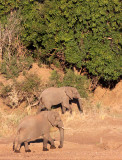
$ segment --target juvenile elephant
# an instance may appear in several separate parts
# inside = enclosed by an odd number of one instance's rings
[[[38,111],[40,111],[44,108],[47,108],[45,109],[50,110],[53,105],[56,105],[61,104],[62,106],[62,113],[66,113],[65,112],[67,108],[72,114],[72,110],[69,103],[69,100],[77,99],[79,104],[79,111],[82,112],[83,112],[82,108],[82,104],[80,95],[77,90],[76,88],[72,87],[62,87],[58,88],[54,87],[52,87],[45,89],[41,94],[39,100],[39,107]]]
[[[54,126],[58,128],[59,128],[60,134],[60,143],[59,148],[62,148],[63,146],[64,134],[63,123],[58,113],[53,111],[44,111],[34,116],[29,116],[25,117],[19,125],[17,131],[17,135],[15,137],[13,144],[13,150],[16,152],[20,152],[20,148],[22,143],[24,143],[25,147],[25,152],[31,152],[31,151],[28,146],[28,142],[32,140],[34,140],[41,136],[43,137],[43,151],[48,151],[47,146],[48,141],[50,141],[51,144],[50,149],[54,149],[56,148],[53,140],[50,135],[50,129],[53,125]]]

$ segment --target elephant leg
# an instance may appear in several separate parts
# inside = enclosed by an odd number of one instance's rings
[[[70,103],[69,105],[69,110],[72,115],[72,109]]]
[[[45,108],[50,111],[51,111],[51,106],[53,105],[49,104],[51,103],[46,101],[44,104]]]
[[[19,153],[20,153],[20,148],[21,144],[20,142],[19,144],[17,140],[14,148],[14,152]]]
[[[16,153],[20,153],[20,144],[17,144],[17,146],[14,151]],[[19,149],[18,150],[18,148],[19,148]]]
[[[14,143],[13,145],[13,149],[15,151],[13,152],[20,153],[20,148],[21,144],[18,139],[19,138],[17,138]]]
[[[70,112],[72,115],[72,111],[71,107],[69,103],[69,99],[64,99],[64,100],[62,104],[62,108],[67,108]]]
[[[54,142],[55,141],[51,138],[50,134],[48,140],[49,140],[51,144],[50,149],[55,149],[56,148]]]
[[[25,152],[31,152],[30,148],[29,150],[28,142],[24,142],[25,148]]]
[[[48,136],[44,136],[43,139],[43,151],[50,151],[47,149],[48,137]]]
[[[63,103],[62,106],[62,113],[63,115],[66,111],[66,107],[63,106]]]

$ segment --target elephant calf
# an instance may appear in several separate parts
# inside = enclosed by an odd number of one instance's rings
[[[54,126],[58,128],[59,128],[60,134],[60,143],[59,148],[62,148],[63,146],[64,134],[63,123],[59,115],[59,113],[52,111],[44,111],[34,116],[28,116],[23,119],[19,125],[17,131],[17,133],[14,140],[13,145],[13,150],[18,153],[20,152],[20,148],[22,143],[24,143],[25,147],[25,152],[31,152],[31,151],[28,146],[28,142],[32,140],[36,139],[41,136],[43,137],[43,151],[48,151],[47,146],[48,141],[50,141],[51,144],[50,149],[54,149],[56,148],[53,140],[50,135],[50,129],[53,125]]]

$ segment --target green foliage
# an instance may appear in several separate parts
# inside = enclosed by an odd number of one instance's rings
[[[6,100],[4,100],[6,104],[7,105],[13,108],[13,107],[17,107],[24,101],[26,101],[28,106],[29,105],[31,104],[29,103],[33,103],[37,98],[39,96],[38,93],[40,93],[40,90],[42,87],[41,79],[36,75],[34,74],[26,74],[25,78],[23,79],[25,80],[19,81],[13,80],[13,83],[12,83],[8,85],[6,85],[0,84],[0,96]]]
[[[30,47],[38,49],[40,44],[41,44],[42,38],[41,39],[41,34],[43,34],[43,22],[41,10],[42,10],[43,4],[40,3],[36,1],[30,1],[32,2],[28,2],[26,5],[22,5],[22,7],[21,14],[23,18],[22,25],[24,28],[24,30],[21,36],[22,39],[24,43],[27,47]]]
[[[20,33],[19,37],[21,34],[21,39],[26,46],[29,47],[38,48],[38,43],[40,43],[41,39],[41,35],[43,31],[42,32],[43,24],[41,23],[42,21],[42,14],[40,12],[43,5],[40,0],[40,4],[38,1],[30,0],[16,0],[18,1],[12,0],[6,0],[6,2],[3,0],[1,0],[0,4],[1,8],[0,13],[0,18],[1,22],[6,22],[7,24],[7,20],[6,20],[10,13],[10,15],[12,15],[15,9],[18,12],[20,12],[22,22],[21,20],[21,22],[20,26],[25,29]]]
[[[58,74],[59,73],[55,70],[51,72],[51,75],[49,80],[49,84],[47,85],[52,86],[58,87],[61,86],[61,76],[62,75]]]
[[[77,75],[72,71],[70,70],[68,70],[63,79],[62,86],[71,86],[77,88],[77,89],[79,92],[81,96],[82,97],[86,98],[88,95],[87,96],[88,88],[88,81],[86,77],[85,76]]]
[[[60,61],[59,63],[58,59],[55,58],[53,61],[53,63],[56,67],[57,68],[61,68]]]
[[[36,1],[32,0],[30,1],[26,0],[18,1],[11,0],[9,1],[1,1],[0,4],[1,9],[0,12],[0,16],[6,15],[13,10],[19,10],[21,14],[22,18],[21,25],[24,29],[21,33],[21,38],[28,49],[37,50],[33,53],[39,53],[40,57],[44,60],[49,61],[49,63],[53,63],[54,59],[58,57],[57,55],[63,54],[63,61],[71,66],[75,66],[79,68],[84,67],[88,70],[88,72],[94,76],[96,76],[100,79],[101,78],[107,81],[116,80],[119,78],[122,73],[121,70],[121,61],[122,57],[121,52],[122,41],[121,26],[121,1],[119,0],[80,0],[48,0]],[[35,54],[34,55],[35,57],[39,57]],[[60,63],[62,60],[60,58]]]
[[[18,64],[17,66],[17,61],[16,57],[12,56],[14,57],[11,57],[11,58],[9,61],[6,57],[2,62],[1,67],[1,73],[4,74],[7,79],[13,78],[18,76],[20,71],[19,68]]]
[[[121,56],[113,51],[112,49],[108,50],[109,47],[108,44],[104,45],[102,45],[98,42],[97,41],[95,45],[90,48],[90,53],[91,54],[87,55],[88,59],[86,63],[87,67],[89,70],[89,72],[96,76],[101,78],[101,77],[105,79],[103,80],[117,80],[120,75],[122,74],[121,70],[121,66],[122,56]]]
[[[12,91],[12,87],[9,85],[5,85],[7,86],[2,85],[1,87],[0,85],[0,93],[1,97],[5,98],[5,96],[6,98],[11,91]]]
[[[12,13],[12,11],[16,10],[24,6],[24,5],[31,4],[34,0],[29,1],[27,0],[16,0],[18,1],[14,0],[0,0],[0,19],[3,20],[6,16],[7,15],[10,13]]]
[[[2,60],[0,71],[1,69],[1,73],[4,74],[7,79],[18,77],[20,72],[22,72],[25,68],[26,70],[29,69],[32,64],[33,61],[31,57],[30,56],[26,57],[17,57],[16,55],[11,57],[9,60],[8,58],[5,54],[3,60],[3,62]]]
[[[44,33],[42,43],[46,51],[48,52],[54,48],[63,49],[66,61],[70,64],[75,64],[79,68],[83,66],[87,68],[92,75],[97,76],[106,80],[117,80],[121,73],[121,66],[120,62],[122,57],[121,52],[122,41],[122,37],[120,33],[121,29],[121,2],[118,0],[95,1],[91,0],[86,1],[78,0],[66,1],[62,0],[58,1],[59,0],[53,0],[49,1],[45,1],[44,13],[45,17],[44,16],[46,31],[46,36]]]
[[[27,95],[25,96],[33,94],[34,92],[38,91],[41,84],[41,80],[40,79],[37,75],[33,74],[30,74],[25,76],[25,80],[21,82],[17,82],[15,83],[15,87],[17,91],[21,92],[21,94],[25,95],[23,96]]]
[[[67,71],[63,78],[61,78],[61,76],[58,72],[54,70],[51,75],[50,80],[51,81],[50,86],[61,87],[65,86],[69,86],[77,88],[77,89],[79,92],[81,96],[82,97],[86,98],[88,95],[87,96],[88,88],[88,81],[86,77],[85,76],[77,75],[72,71],[71,70],[67,70]]]

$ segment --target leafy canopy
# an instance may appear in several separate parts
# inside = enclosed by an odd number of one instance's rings
[[[8,13],[15,9],[21,11],[21,15],[23,20],[21,25],[24,27],[24,31],[21,34],[21,38],[28,49],[34,50],[34,55],[39,53],[43,59],[49,60],[53,60],[57,54],[63,53],[65,62],[72,66],[75,66],[79,68],[85,67],[89,73],[93,75],[108,81],[112,80],[116,80],[120,77],[121,73],[121,61],[122,57],[121,52],[122,43],[121,26],[121,16],[122,18],[121,9],[121,1],[119,0],[69,0],[43,0],[37,1],[31,0],[13,1],[15,0],[3,1],[1,0],[0,5],[0,16],[4,17]]]
[[[106,80],[116,80],[121,74],[121,64],[120,64],[122,57],[121,53],[122,39],[120,32],[121,30],[121,2],[118,0],[86,0],[87,1],[79,0],[46,0],[45,3],[44,12],[45,28],[46,34],[43,36],[42,43],[46,51],[48,52],[54,48],[63,49],[65,56],[67,62],[76,66],[79,68],[85,66],[92,75],[97,76]]]

